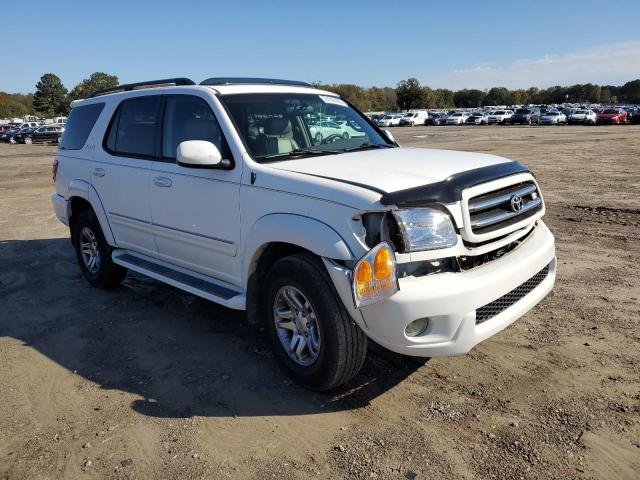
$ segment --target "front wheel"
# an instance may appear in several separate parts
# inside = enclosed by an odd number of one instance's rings
[[[24,143],[27,144],[31,144],[33,143],[32,138],[28,137],[25,137],[24,139]]]
[[[347,312],[332,284],[325,267],[317,257],[309,254],[296,254],[277,261],[270,269],[265,283],[268,287],[266,298],[267,325],[277,356],[288,373],[295,381],[313,390],[326,391],[342,385],[357,374],[366,358],[367,338]]]
[[[78,262],[84,276],[93,286],[100,288],[115,288],[125,277],[127,270],[113,262],[111,256],[111,248],[106,241],[95,213],[91,210],[84,210],[74,222],[72,236]]]

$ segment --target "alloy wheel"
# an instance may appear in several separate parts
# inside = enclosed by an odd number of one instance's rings
[[[89,227],[85,227],[82,228],[80,236],[80,249],[84,265],[91,274],[96,274],[100,268],[101,261],[97,238],[93,231]]]
[[[290,285],[285,285],[279,289],[275,297],[273,308],[275,326],[278,337],[282,346],[293,361],[302,366],[309,366],[315,362],[320,352],[321,336],[316,313],[307,297],[298,289]]]

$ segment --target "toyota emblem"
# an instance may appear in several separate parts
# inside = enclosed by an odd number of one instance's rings
[[[523,206],[523,202],[522,198],[518,195],[513,195],[510,200],[510,202],[511,208],[513,212],[519,212],[522,210]]]

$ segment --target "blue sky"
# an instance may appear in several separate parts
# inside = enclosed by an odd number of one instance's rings
[[[69,89],[96,70],[118,75],[122,83],[174,76],[187,76],[198,81],[210,76],[266,76],[332,83],[354,83],[366,86],[395,86],[398,81],[413,76],[429,86],[450,88],[504,86],[512,88],[588,82],[618,84],[640,76],[640,0],[552,0],[509,1],[505,0],[335,1],[217,1],[109,0],[92,6],[90,1],[32,1],[15,20],[6,15],[0,21],[2,38],[33,43],[5,53],[0,63],[0,91],[31,92],[42,73],[55,72]]]

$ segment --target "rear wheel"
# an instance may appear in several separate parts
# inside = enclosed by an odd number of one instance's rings
[[[318,258],[310,254],[296,254],[277,261],[268,272],[265,284],[269,286],[266,297],[267,325],[277,356],[290,376],[297,382],[311,389],[325,391],[340,386],[355,376],[360,369],[366,356],[367,338],[349,315],[334,289],[325,267]]]
[[[27,144],[31,144],[33,143],[32,138],[28,137],[25,137],[24,139],[24,143]]]
[[[84,210],[75,221],[72,234],[78,262],[84,276],[93,286],[100,288],[115,288],[125,278],[127,270],[113,262],[111,256],[111,248],[106,241],[97,218],[92,210]]]

